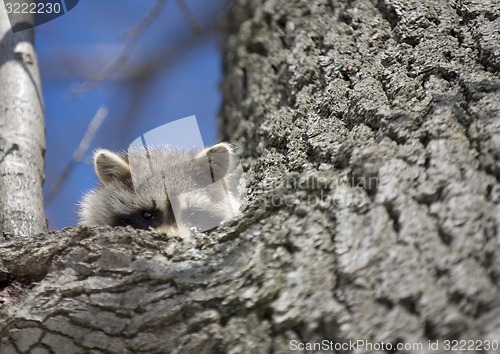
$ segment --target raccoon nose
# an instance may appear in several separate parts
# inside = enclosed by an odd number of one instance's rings
[[[184,226],[178,227],[170,225],[161,225],[158,229],[159,231],[164,233],[168,236],[175,237],[175,236],[182,237],[186,237],[191,236],[191,231],[187,228]]]
[[[177,228],[171,225],[161,225],[157,230],[168,235],[169,236],[176,236],[177,232]]]

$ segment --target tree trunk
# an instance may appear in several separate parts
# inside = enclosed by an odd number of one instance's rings
[[[467,340],[465,353],[481,345],[484,353],[497,353],[500,336],[499,255],[500,193],[500,150],[499,7],[488,1],[359,0],[355,1],[298,0],[234,0],[228,14],[225,59],[224,105],[221,120],[222,137],[238,145],[247,174],[249,197],[245,212],[213,233],[184,240],[166,239],[160,234],[122,229],[70,229],[36,237],[29,246],[11,241],[0,246],[5,287],[0,334],[0,353],[247,353],[331,352],[342,353],[457,353],[449,340]]]
[[[13,33],[3,0],[0,5],[0,239],[31,235],[47,231],[47,226],[43,206],[42,188],[45,147],[43,103],[37,61],[33,43],[33,29]],[[12,17],[12,29],[19,29],[33,24],[33,14],[17,14]]]
[[[289,340],[316,342],[326,339],[338,342],[360,339],[372,342],[423,344],[421,349],[400,352],[436,353],[428,348],[429,341],[452,339],[500,340],[500,237],[498,232],[500,221],[500,5],[499,1],[328,0],[237,0],[228,19],[230,33],[226,48],[223,116],[220,125],[225,139],[235,140],[246,158],[254,200],[259,196],[286,206],[257,211],[262,222],[251,227],[263,246],[283,253],[282,262],[269,258],[262,262],[271,268],[263,279],[283,279],[267,308],[271,352],[286,352]],[[359,352],[385,352],[363,348]]]

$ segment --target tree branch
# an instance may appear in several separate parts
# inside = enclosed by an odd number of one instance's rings
[[[164,7],[166,0],[157,0],[155,4],[143,18],[133,27],[125,32],[126,41],[121,51],[111,62],[85,82],[73,89],[73,94],[77,97],[84,95],[96,85],[106,79],[118,70],[129,58],[133,50],[136,41],[155,20],[159,15]]]
[[[194,15],[190,9],[187,5],[184,0],[176,0],[179,7],[183,13],[194,34],[197,35],[201,35],[203,29],[201,24]]]
[[[64,184],[77,163],[81,162],[85,155],[96,134],[104,121],[107,117],[109,111],[104,107],[100,107],[90,122],[84,135],[73,155],[71,160],[66,166],[58,179],[51,188],[46,199],[46,205],[49,205],[55,198]]]
[[[45,147],[44,118],[40,79],[38,71],[38,65],[33,43],[33,30],[29,29],[13,33],[3,2],[0,6],[0,190],[0,237],[12,237],[27,236],[46,231],[47,227],[43,207],[42,187]],[[28,14],[12,17],[12,26],[33,24],[33,17]]]

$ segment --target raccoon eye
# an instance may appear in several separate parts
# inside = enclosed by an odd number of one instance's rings
[[[154,214],[150,211],[146,210],[144,211],[142,211],[142,218],[145,220],[149,221],[153,219],[154,218]]]

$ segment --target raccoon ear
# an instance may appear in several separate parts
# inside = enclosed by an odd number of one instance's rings
[[[94,168],[97,175],[99,179],[102,183],[107,183],[112,180],[116,180],[128,184],[131,179],[131,172],[129,164],[121,157],[117,154],[111,151],[102,149],[96,151],[94,155]]]
[[[205,157],[209,157],[208,158],[209,165],[215,181],[222,179],[236,167],[237,159],[235,155],[234,150],[229,144],[225,143],[219,143],[203,150],[196,155],[196,159],[200,159],[200,161],[206,161]]]

